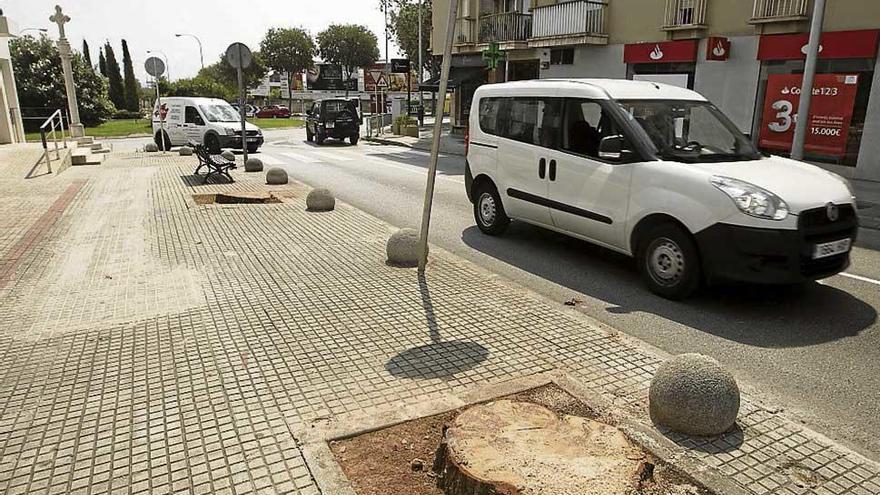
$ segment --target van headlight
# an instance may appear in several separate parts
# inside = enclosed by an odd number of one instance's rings
[[[727,177],[714,176],[709,180],[714,186],[729,196],[743,213],[754,217],[775,220],[783,220],[789,215],[789,207],[780,197],[764,189],[750,183]]]
[[[231,136],[235,135],[235,130],[232,128],[227,127],[225,130],[227,136]]]

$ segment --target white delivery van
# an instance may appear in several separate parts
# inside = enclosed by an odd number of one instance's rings
[[[858,224],[853,191],[843,178],[814,166],[785,158],[762,156],[748,139],[715,106],[693,91],[659,83],[625,80],[575,79],[527,81],[485,85],[476,90],[470,114],[466,177],[466,188],[478,227],[486,234],[500,235],[512,218],[577,237],[636,258],[644,279],[650,289],[664,297],[678,299],[690,294],[704,282],[739,281],[760,283],[793,284],[831,276],[847,268]]]
[[[165,148],[184,145],[191,141],[205,145],[211,153],[219,153],[222,148],[243,149],[241,131],[240,114],[226,101],[219,99],[192,97],[167,97],[161,99],[161,108],[157,102],[152,119],[152,126],[155,143],[161,148],[163,135],[160,120],[164,120],[164,130]],[[256,152],[265,141],[260,128],[248,122],[246,126],[246,145],[249,152]]]

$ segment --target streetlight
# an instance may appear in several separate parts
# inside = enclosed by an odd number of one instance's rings
[[[168,57],[163,52],[156,50],[147,50],[146,53],[149,54],[156,53],[160,55],[164,58],[166,67],[166,72],[168,80],[169,81],[171,81],[170,71],[170,67],[168,61]]]
[[[204,69],[204,62],[202,44],[200,40],[196,35],[185,33],[177,33],[174,37],[190,37],[194,38],[197,42],[199,46],[200,58],[201,64],[201,68]]]
[[[48,32],[48,29],[44,28],[24,28],[26,29],[21,29],[19,32],[19,36],[28,31],[39,31],[40,33],[44,33],[44,34]]]

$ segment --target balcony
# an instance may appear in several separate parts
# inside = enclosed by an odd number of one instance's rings
[[[456,19],[455,32],[455,36],[453,46],[453,53],[458,53],[474,51],[477,41],[476,28],[477,24],[475,19],[471,17],[464,17]]]
[[[479,20],[479,42],[483,44],[493,42],[499,43],[505,49],[523,48],[527,46],[527,41],[531,35],[532,29],[532,15],[520,12],[507,12],[481,16]]]
[[[666,0],[665,18],[662,29],[666,31],[685,31],[702,30],[706,29],[706,14],[707,0]]]
[[[608,4],[607,0],[574,0],[546,6],[533,8],[532,13],[533,20],[531,34],[528,45],[532,47],[547,47],[580,44],[607,44],[606,19]]]
[[[754,0],[753,16],[750,22],[754,24],[779,23],[784,23],[805,21],[809,19],[809,0]]]

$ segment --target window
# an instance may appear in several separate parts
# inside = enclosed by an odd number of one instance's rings
[[[191,106],[185,106],[185,123],[190,124],[200,125],[204,125],[204,122],[198,111],[195,107]]]
[[[554,98],[539,98],[513,98],[509,100],[508,111],[499,121],[506,122],[506,129],[502,129],[503,136],[510,139],[547,148],[557,148],[559,139],[559,130],[561,123],[561,100]]]
[[[491,135],[498,135],[497,124],[498,126],[498,117],[502,104],[502,98],[484,98],[480,100],[479,121],[480,129],[484,132]]]
[[[572,65],[574,62],[574,48],[565,48],[561,49],[551,49],[551,58],[550,63],[553,65]]]
[[[577,99],[570,99],[566,101],[565,116],[565,122],[561,147],[564,151],[599,159],[599,149],[602,139],[615,136],[624,136],[620,128],[604,105],[597,101]],[[633,149],[624,140],[623,149]]]

